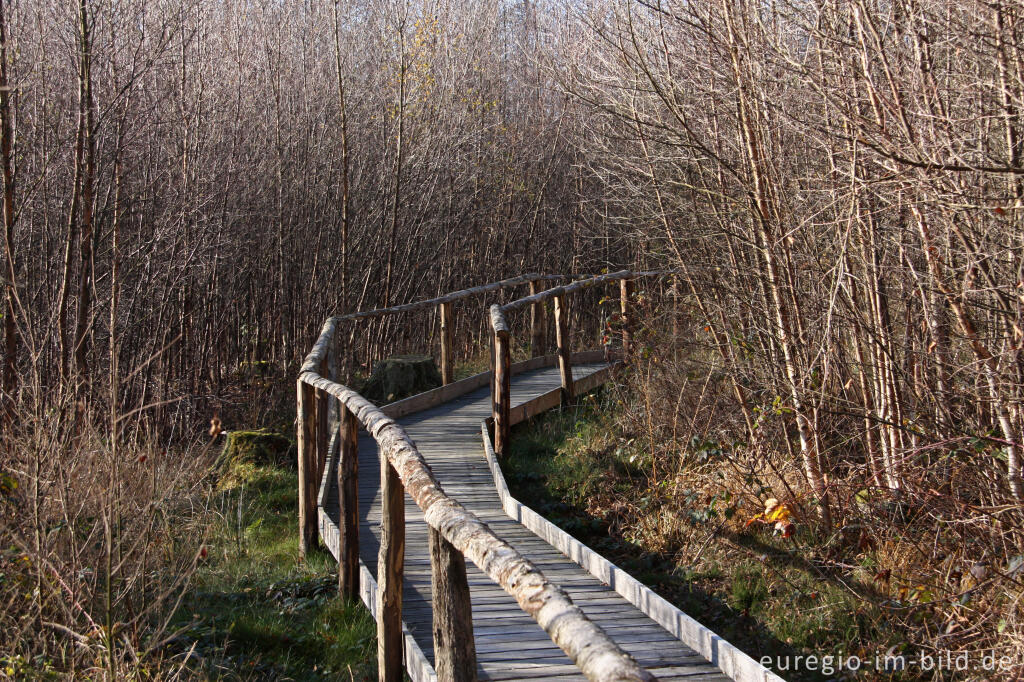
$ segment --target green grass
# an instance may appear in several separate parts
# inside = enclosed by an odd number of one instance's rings
[[[650,456],[614,423],[614,408],[601,397],[587,397],[581,405],[553,411],[515,428],[508,457],[501,463],[513,495],[597,551],[601,553],[682,609],[754,657],[884,652],[901,641],[899,633],[885,630],[885,615],[876,607],[850,592],[851,576],[831,574],[814,561],[813,537],[782,540],[756,526],[746,531],[734,507],[727,524],[721,501],[709,500],[710,493],[687,490],[678,483],[650,480]],[[824,680],[820,673],[788,671],[783,677],[793,680]],[[665,519],[674,519],[671,529],[664,526]],[[697,559],[692,558],[710,537]]]
[[[297,560],[297,474],[282,468],[242,464],[231,473],[231,487],[217,492],[216,509],[208,528],[207,555],[178,613],[178,626],[185,629],[171,646],[182,653],[194,647],[191,668],[207,679],[284,680],[375,679],[375,625],[364,605],[337,598],[335,561],[325,549],[314,550],[301,565]]]
[[[454,380],[458,381],[490,370],[490,361],[487,353],[481,353],[456,364],[454,370]]]

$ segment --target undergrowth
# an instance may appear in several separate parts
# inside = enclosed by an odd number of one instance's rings
[[[747,522],[760,510],[730,489],[709,443],[693,442],[684,464],[655,463],[642,438],[622,427],[616,395],[610,391],[585,397],[578,405],[549,413],[516,428],[503,466],[512,494],[652,588],[686,612],[758,660],[764,657],[788,662],[790,670],[776,669],[787,680],[842,679],[834,657],[832,674],[823,674],[820,656],[858,656],[864,662],[855,679],[947,679],[952,676],[923,672],[913,661],[912,641],[936,621],[936,609],[922,605],[914,608],[905,589],[880,581],[877,567],[886,560],[873,545],[847,552],[841,561],[827,560],[822,547],[831,541],[810,525],[799,524],[791,537],[772,532],[772,525]],[[795,656],[819,656],[816,670],[793,670]]]
[[[337,598],[336,563],[324,549],[312,550],[302,565],[297,563],[296,497],[297,481],[295,472],[278,467],[241,464],[232,473],[230,486],[218,491],[203,560],[197,572],[193,589],[184,599],[177,620],[183,629],[174,646],[191,654],[195,668],[208,678],[258,680],[375,679],[375,625],[364,605]]]
[[[164,449],[141,431],[131,430],[117,445],[89,426],[97,421],[87,413],[76,422],[65,417],[68,411],[25,415],[17,431],[1,434],[6,459],[0,458],[0,679],[51,680],[262,680],[375,679],[375,627],[366,608],[337,598],[335,563],[325,550],[312,551],[303,564],[297,563],[297,478],[289,458],[237,458],[224,469],[214,465],[224,441],[217,428],[192,447]],[[225,409],[225,419],[238,424],[237,415]]]

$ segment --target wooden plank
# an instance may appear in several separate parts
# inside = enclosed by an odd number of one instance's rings
[[[488,384],[491,376],[490,372],[484,372],[410,397],[402,400],[391,403],[380,408],[381,412],[390,417],[396,419],[418,412],[432,408],[474,391]]]
[[[510,425],[514,425],[522,422],[547,410],[551,409],[560,405],[563,399],[563,388],[556,388],[529,401],[522,403],[511,409],[509,417]]]
[[[559,367],[564,403],[570,403],[574,397],[574,392],[570,353],[570,343],[567,325],[567,312],[565,308],[564,296],[560,294],[554,296],[554,313],[556,332],[557,353],[559,360]]]
[[[612,370],[614,366],[607,366],[595,372],[574,381],[574,387],[577,395],[583,395],[600,386],[609,380]]]

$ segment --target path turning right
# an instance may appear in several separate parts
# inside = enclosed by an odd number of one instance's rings
[[[585,614],[659,679],[693,682],[728,680],[727,676],[628,601],[504,512],[484,451],[480,430],[481,421],[491,415],[490,388],[486,387],[438,406],[397,420],[410,435],[446,491],[484,521],[500,536],[537,565],[547,578],[565,590]],[[480,680],[584,680],[584,676],[535,621],[521,610],[516,601],[471,563],[467,563]],[[430,565],[426,525],[422,513],[407,495],[403,619],[410,633],[432,664],[433,654]],[[363,561],[376,576],[381,514],[379,482],[380,461],[375,441],[362,431],[359,442],[360,554]],[[560,386],[558,370],[555,366],[512,376],[512,405],[517,405]],[[337,482],[333,482],[327,502],[333,524],[337,524]],[[601,368],[601,364],[576,366],[574,376],[577,380]]]

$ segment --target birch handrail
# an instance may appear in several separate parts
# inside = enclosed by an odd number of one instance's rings
[[[572,401],[575,391],[571,363],[571,351],[565,302],[566,296],[592,287],[616,281],[620,282],[620,311],[624,357],[629,356],[631,341],[630,299],[633,295],[633,284],[636,279],[674,274],[676,270],[638,271],[622,270],[575,281],[569,284],[541,291],[531,284],[531,294],[501,305],[490,305],[489,314],[493,335],[493,356],[492,413],[494,424],[494,450],[500,455],[507,454],[510,436],[511,384],[511,330],[505,314],[530,305],[533,339],[537,337],[537,319],[543,317],[543,302],[553,298],[558,362],[561,379],[563,402]]]
[[[440,318],[440,335],[441,339],[440,366],[443,383],[452,383],[454,376],[454,364],[452,354],[453,315],[452,304],[463,299],[529,283],[532,293],[538,290],[541,282],[571,279],[579,276],[571,276],[554,274],[548,275],[532,273],[448,293],[442,296],[400,305],[330,317],[336,322],[343,322],[372,319],[394,314],[404,313],[438,307]],[[308,365],[312,360],[310,355],[299,371],[310,371],[316,369]]]
[[[380,681],[395,682],[402,679],[402,589],[405,539],[404,503],[406,491],[422,511],[429,530],[434,609],[435,667],[439,680],[475,680],[477,667],[472,632],[472,614],[464,558],[468,558],[517,601],[591,681],[655,679],[580,610],[562,588],[548,580],[541,570],[454,498],[445,493],[422,455],[401,426],[361,395],[333,379],[333,343],[339,321],[447,304],[458,298],[528,282],[534,292],[539,281],[549,281],[559,276],[526,275],[414,304],[327,319],[297,378],[300,555],[304,556],[316,540],[316,479],[319,467],[327,458],[332,435],[338,444],[339,540],[339,589],[351,596],[358,592],[358,508],[356,475],[357,431],[361,423],[378,443],[381,463],[382,521],[377,583],[378,661]],[[331,435],[328,414],[335,400],[340,409],[338,432]]]
[[[450,303],[463,298],[499,290],[508,287],[526,284],[535,281],[551,281],[567,278],[563,275],[553,275],[527,274],[516,277],[449,293],[439,297],[395,306],[348,314],[331,318],[339,321],[343,321],[374,318],[397,313],[408,312],[438,306],[445,303]]]

